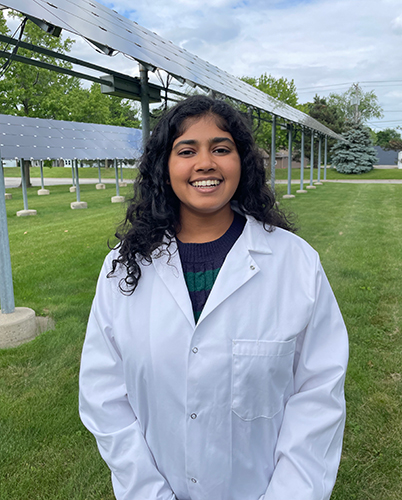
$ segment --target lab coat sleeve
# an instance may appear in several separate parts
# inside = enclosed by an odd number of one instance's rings
[[[294,368],[294,393],[287,402],[275,452],[275,469],[263,500],[329,500],[335,481],[340,460],[345,418],[344,381],[348,356],[348,343],[346,329],[335,298],[321,265],[317,258],[315,286],[315,303],[309,323],[297,340]]]
[[[79,405],[81,420],[90,432],[95,436],[100,453],[112,472],[112,481],[116,500],[173,500],[175,497],[168,483],[158,470],[150,450],[146,442],[135,414],[128,400],[121,355],[115,343],[112,325],[112,295],[117,292],[112,289],[112,280],[116,285],[116,280],[105,277],[111,267],[107,258],[101,272],[87,327],[87,332],[82,354],[80,374]]]

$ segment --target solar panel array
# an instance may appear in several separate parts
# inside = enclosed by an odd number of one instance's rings
[[[141,154],[142,142],[141,130],[132,128],[107,125],[93,124],[4,115],[0,115],[0,153],[3,159],[10,159],[19,158],[40,160],[51,159],[112,159],[139,158]]]
[[[11,8],[31,17],[41,20],[75,34],[83,37],[99,46],[104,46],[107,53],[121,52],[146,65],[161,69],[181,80],[185,80],[205,89],[209,89],[290,121],[338,139],[338,135],[311,117],[300,111],[267,95],[261,91],[166,40],[156,34],[93,0],[0,0],[5,7]]]

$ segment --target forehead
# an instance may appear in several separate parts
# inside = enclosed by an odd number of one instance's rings
[[[175,142],[184,136],[194,139],[205,137],[211,138],[217,136],[228,137],[233,139],[230,133],[226,131],[221,118],[213,114],[211,114],[198,117],[192,117],[185,119],[182,125],[180,134],[175,141]]]

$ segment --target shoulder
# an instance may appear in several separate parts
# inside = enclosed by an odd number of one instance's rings
[[[274,227],[269,231],[265,230],[263,223],[258,221],[251,217],[247,217],[247,223],[245,228],[251,238],[253,238],[260,244],[266,245],[273,252],[280,252],[280,253],[292,251],[301,252],[314,258],[318,258],[318,253],[312,246],[299,236],[289,231],[278,227]]]

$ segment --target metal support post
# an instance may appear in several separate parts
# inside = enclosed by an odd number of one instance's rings
[[[98,172],[99,184],[103,183],[102,182],[101,177],[101,170],[100,159],[97,159]]]
[[[70,161],[73,163],[71,164],[72,176],[72,186],[74,187],[76,186],[75,173],[75,161],[74,159]]]
[[[79,174],[79,166],[82,166],[82,160],[78,160],[77,158],[74,158],[73,163],[73,169],[75,172],[76,184],[75,188],[76,194],[76,201],[71,203],[70,205],[72,209],[86,209],[87,207],[87,203],[83,201],[81,201],[80,193]]]
[[[118,169],[117,160],[115,157],[114,162],[115,175],[116,183],[116,196],[120,196],[119,191],[119,182]]]
[[[5,185],[3,165],[0,154],[0,278],[0,305],[2,314],[9,314],[15,311],[14,293],[13,288],[12,273],[10,251],[8,233],[7,216],[5,200]]]
[[[275,159],[276,153],[276,117],[274,114],[272,117],[272,124],[271,145],[271,188],[272,192],[275,192],[275,169],[276,157]]]
[[[123,160],[120,160],[120,179],[122,183],[123,181]]]
[[[328,140],[328,136],[325,136],[324,156],[324,180],[327,180],[327,152]]]
[[[293,127],[289,126],[288,135],[288,175],[287,194],[291,196],[291,186],[292,166],[292,128]]]
[[[310,186],[313,186],[313,175],[314,157],[314,132],[312,129],[311,134],[311,146],[310,165]]]
[[[140,75],[141,93],[141,100],[142,122],[142,141],[144,150],[150,134],[150,120],[149,101],[148,78],[148,72],[146,68],[141,64],[139,64]]]
[[[300,189],[297,190],[296,193],[307,193],[307,192],[304,188],[304,173],[305,153],[305,132],[304,127],[302,127],[301,132],[301,160],[300,181]]]
[[[301,162],[300,181],[300,189],[302,192],[304,185],[304,141],[305,137],[304,136],[304,128],[302,128],[301,141]]]
[[[319,136],[318,151],[318,166],[317,179],[317,183],[320,184],[321,184],[320,180],[321,174],[321,152],[322,140],[321,136]]]
[[[26,180],[24,168],[24,159],[22,158],[20,159],[21,179],[22,190],[23,196],[24,210],[28,210],[28,200],[27,195]]]
[[[78,160],[76,159],[74,159],[74,165],[76,184],[76,198],[77,202],[80,202],[80,192],[79,177],[78,164]]]
[[[44,184],[43,166],[43,160],[40,160],[40,167],[41,183],[41,189],[43,190],[45,189]]]

